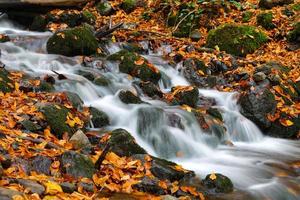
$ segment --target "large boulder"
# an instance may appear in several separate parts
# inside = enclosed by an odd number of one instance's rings
[[[282,5],[290,4],[294,2],[294,0],[260,0],[259,3],[259,7],[267,9],[270,9],[277,6],[284,6]]]
[[[97,109],[93,107],[90,107],[91,121],[93,124],[94,128],[99,128],[109,125],[110,121],[109,116],[104,112]]]
[[[241,113],[246,117],[251,120],[262,129],[265,130],[271,127],[271,122],[268,120],[267,115],[272,113],[273,115],[276,110],[277,103],[273,94],[270,90],[266,89],[264,89],[253,91],[249,91],[241,96],[238,102],[240,102],[239,103],[241,107]]]
[[[90,55],[96,53],[97,51],[98,46],[98,42],[92,31],[90,27],[86,26],[80,26],[82,27],[78,27],[61,31],[56,32],[53,36],[50,37],[47,43],[47,49],[48,53],[53,54],[58,54],[68,56],[86,55]]]
[[[110,146],[110,151],[114,152],[115,153],[119,156],[131,156],[137,154],[146,154],[146,151],[136,143],[135,139],[131,135],[130,133],[123,129],[117,129],[111,132],[111,136],[108,142],[109,148]]]
[[[154,83],[156,83],[160,80],[161,76],[161,74],[159,70],[144,58],[133,52],[130,52],[126,50],[122,50],[112,55],[111,55],[106,59],[114,61],[120,61],[119,68],[120,72],[126,73],[132,76],[139,78],[144,81],[150,81]]]
[[[74,151],[67,151],[63,153],[61,157],[61,161],[62,167],[65,173],[74,177],[75,178],[83,177],[90,178],[94,175],[93,174],[95,171],[94,165],[91,159],[84,155],[76,152]]]
[[[213,192],[222,193],[228,193],[233,191],[233,184],[229,178],[221,174],[217,173],[218,174],[211,174],[207,175],[205,179],[203,180],[204,184],[207,188],[212,189],[215,191]]]
[[[207,40],[207,47],[214,48],[217,46],[221,50],[225,51],[230,54],[238,56],[245,56],[250,53],[252,53],[261,46],[269,40],[266,34],[260,31],[255,27],[246,25],[226,24],[222,25],[215,29],[210,31],[209,32]]]
[[[70,111],[69,109],[61,105],[58,105],[55,104],[51,105],[42,106],[41,111],[42,112],[48,125],[50,126],[51,130],[51,131],[56,137],[61,138],[62,138],[63,134],[66,133],[70,136],[73,132],[72,128],[66,123],[68,114]]]
[[[123,91],[120,91],[118,95],[121,101],[126,104],[140,104],[144,102],[137,96],[130,91],[126,91],[122,90]]]
[[[197,87],[189,86],[176,86],[171,89],[172,95],[173,97],[172,102],[173,104],[186,105],[193,107],[196,107],[199,99],[199,92]]]

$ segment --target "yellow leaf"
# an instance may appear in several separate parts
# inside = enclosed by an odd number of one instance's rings
[[[44,183],[44,185],[46,188],[46,189],[45,193],[48,194],[53,195],[58,193],[63,192],[63,191],[60,185],[54,182],[50,181],[46,182],[48,183]]]
[[[285,127],[292,126],[294,123],[293,122],[287,119],[281,119],[279,120],[282,125],[287,126]]]
[[[19,85],[16,81],[15,83],[15,90],[18,91],[19,91]]]
[[[19,195],[15,195],[11,198],[14,200],[25,200],[25,198],[23,196]]]
[[[216,173],[212,173],[209,177],[211,180],[215,180],[217,178],[215,174]]]

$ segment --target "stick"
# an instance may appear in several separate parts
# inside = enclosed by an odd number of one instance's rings
[[[104,37],[112,33],[116,30],[122,27],[123,26],[123,22],[122,22],[120,23],[119,23],[113,26],[109,29],[109,27],[106,27],[104,28],[106,29],[108,28],[108,30],[100,29],[102,30],[97,31],[95,34],[96,37],[99,38],[99,39]]]

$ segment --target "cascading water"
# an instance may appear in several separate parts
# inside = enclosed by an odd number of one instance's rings
[[[251,193],[258,199],[294,200],[300,199],[300,181],[299,174],[289,166],[290,162],[300,160],[300,142],[265,137],[253,123],[241,115],[236,100],[236,94],[220,92],[213,90],[198,90],[203,96],[215,99],[217,107],[221,109],[227,130],[227,135],[222,139],[232,141],[234,146],[223,145],[218,137],[206,134],[202,131],[193,115],[174,106],[170,106],[163,102],[147,98],[142,96],[142,100],[150,104],[128,105],[121,102],[117,95],[120,88],[139,92],[132,86],[133,80],[128,79],[127,75],[118,72],[117,64],[99,60],[93,63],[94,68],[88,68],[80,65],[78,57],[71,58],[55,55],[46,55],[45,44],[51,33],[40,33],[23,31],[14,27],[6,20],[0,22],[0,33],[5,33],[14,38],[13,42],[0,44],[1,53],[1,60],[9,70],[21,70],[35,76],[53,75],[52,69],[68,77],[68,79],[57,81],[56,89],[63,91],[69,91],[76,92],[84,101],[86,105],[99,108],[108,114],[112,120],[109,129],[124,128],[131,132],[138,142],[142,146],[151,154],[170,159],[182,164],[186,168],[193,170],[202,176],[212,172],[219,172],[230,177],[237,188]],[[145,57],[163,72],[163,79],[159,84],[162,91],[169,91],[173,85],[190,85],[177,70],[170,66],[156,54],[150,54]],[[90,71],[96,74],[100,74],[110,79],[112,83],[109,87],[99,87],[78,74],[78,70]],[[108,48],[111,53],[118,51],[119,47],[114,44]],[[169,119],[170,114],[175,121],[175,126]],[[176,157],[176,152],[181,152],[183,157]],[[105,66],[105,70],[99,66]]]

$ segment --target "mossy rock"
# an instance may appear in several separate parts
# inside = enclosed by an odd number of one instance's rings
[[[267,9],[270,9],[277,6],[281,6],[289,4],[291,4],[295,1],[293,0],[260,0],[259,3],[259,7]]]
[[[38,15],[36,16],[35,16],[32,23],[30,27],[30,30],[34,31],[38,31],[43,32],[45,31],[48,23],[49,22],[46,16],[44,15]]]
[[[70,27],[74,27],[78,25],[82,22],[82,14],[79,12],[66,12],[62,13],[59,17],[59,21],[60,23],[64,23],[68,25]]]
[[[257,24],[268,30],[272,29],[276,27],[274,23],[272,22],[273,18],[273,14],[270,12],[266,13],[261,13],[258,15],[257,16],[256,20]]]
[[[68,114],[70,111],[69,109],[61,105],[56,105],[54,104],[50,105],[43,106],[40,111],[42,112],[48,125],[50,126],[52,134],[54,134],[57,138],[61,139],[64,133],[68,133],[70,137],[74,132],[66,123]]]
[[[94,83],[99,86],[106,87],[110,85],[111,83],[111,81],[107,78],[104,76],[99,76],[94,79]]]
[[[120,7],[127,13],[130,13],[136,9],[137,5],[137,0],[123,0],[123,2],[122,2]]]
[[[254,13],[250,11],[246,11],[242,13],[242,22],[245,23],[249,22],[253,16],[254,14]]]
[[[137,96],[130,91],[126,91],[122,90],[118,95],[121,101],[126,104],[140,104],[144,102]]]
[[[296,43],[300,44],[300,22],[299,22],[294,25],[294,29],[288,33],[287,38],[289,42]]]
[[[272,124],[270,128],[266,131],[268,135],[272,136],[273,137],[283,138],[292,139],[296,139],[300,129],[300,118],[299,116],[294,118],[289,117],[289,118],[286,116],[282,116],[287,118],[294,124],[290,126],[285,126],[281,124],[279,120],[277,120],[274,122],[272,122]]]
[[[106,59],[113,61],[120,61],[119,68],[120,72],[129,74],[130,75],[139,78],[144,81],[150,81],[156,84],[160,80],[161,76],[161,75],[160,71],[153,66],[150,67],[151,64],[145,59],[143,58],[139,55],[133,52],[130,52],[126,50],[122,50],[118,52],[107,57],[109,58]],[[138,65],[136,62],[143,59],[143,63]]]
[[[250,53],[252,53],[269,40],[266,34],[258,30],[256,27],[244,25],[228,24],[224,24],[226,25],[222,25],[216,29],[209,31],[207,42],[207,47],[211,48],[215,48],[217,46],[222,50],[228,52],[226,53],[232,54],[236,56],[245,56]]]
[[[104,1],[106,2],[101,2],[96,5],[97,10],[99,11],[100,15],[107,16],[111,15],[113,11],[113,9],[110,3],[111,2]]]
[[[9,36],[8,36],[4,34],[0,34],[0,43],[3,43],[11,41],[10,40]]]
[[[88,10],[85,10],[82,12],[83,20],[89,24],[93,25],[94,23],[95,25],[96,17],[93,13]]]
[[[221,112],[216,108],[214,108],[210,107],[207,111],[207,113],[213,117],[214,117],[220,120],[221,121],[223,121],[223,118]]]
[[[38,91],[45,92],[51,92],[55,91],[55,88],[52,84],[45,81],[41,81],[41,82],[38,88],[37,89]]]
[[[110,122],[109,117],[106,113],[97,109],[93,107],[90,107],[91,120],[93,124],[94,128],[99,128],[109,125]]]
[[[65,92],[64,92],[68,99],[71,103],[73,107],[74,108],[78,109],[82,109],[83,107],[84,102],[83,101],[78,94],[71,92],[67,91]]]
[[[8,78],[9,74],[9,72],[3,68],[0,68],[0,91],[4,93],[7,93],[12,91],[13,89],[13,85],[12,81]]]
[[[93,73],[89,71],[79,70],[78,69],[77,74],[82,76],[90,81],[94,81],[95,77],[94,73]]]
[[[95,171],[94,165],[91,159],[84,155],[76,152],[74,151],[67,151],[63,153],[61,157],[61,162],[63,170],[65,173],[75,178],[85,177],[88,178],[92,178],[93,175]]]
[[[193,107],[196,107],[199,99],[199,92],[197,88],[198,87],[194,87],[190,86],[186,87],[179,86],[177,87],[173,87],[171,90],[172,94],[173,92],[173,97],[174,97],[172,102],[173,104],[186,105]],[[178,89],[179,88],[181,89]]]
[[[110,146],[110,151],[114,152],[115,153],[119,156],[131,156],[137,154],[146,154],[147,152],[141,147],[137,144],[134,138],[135,137],[132,137],[130,133],[123,129],[117,129],[111,132],[111,136],[108,142],[109,148]]]
[[[220,193],[228,193],[233,191],[233,184],[231,180],[227,177],[221,174],[217,173],[215,174],[211,174],[207,175],[205,179],[203,181],[205,186],[210,189],[214,189],[215,192]]]
[[[90,27],[86,26],[80,26],[82,27],[77,27],[72,29],[68,29],[63,31],[59,31],[55,33],[52,37],[50,37],[47,43],[47,49],[48,53],[53,54],[58,54],[68,56],[86,55],[90,55],[96,53],[97,51],[98,46],[98,42],[92,31]]]
[[[150,97],[155,97],[155,96],[159,97],[163,97],[163,93],[161,91],[158,86],[153,83],[149,81],[147,82],[141,82],[139,83],[139,87],[141,88],[144,93]]]

